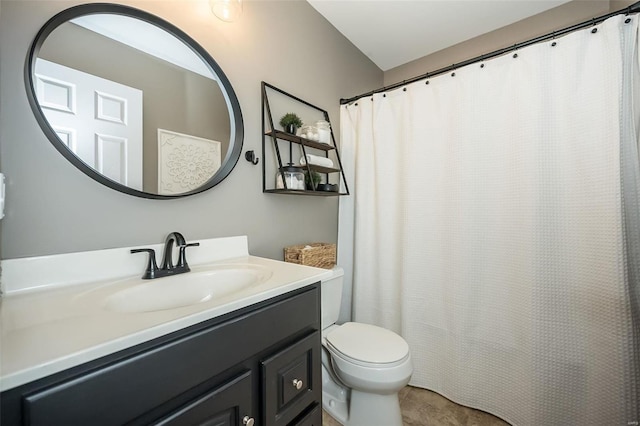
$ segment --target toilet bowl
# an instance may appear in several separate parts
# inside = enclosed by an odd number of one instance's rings
[[[345,426],[402,426],[402,419],[398,398],[398,391],[408,384],[413,368],[408,345],[403,338],[389,330],[368,324],[349,322],[336,326],[341,301],[343,269],[334,267],[333,276],[322,282],[322,342],[323,408],[333,417]]]

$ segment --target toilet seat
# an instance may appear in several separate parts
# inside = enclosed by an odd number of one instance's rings
[[[409,356],[409,347],[404,339],[390,330],[368,324],[348,322],[331,330],[326,336],[326,346],[333,355],[341,358],[348,362],[365,367],[391,368],[404,363]]]

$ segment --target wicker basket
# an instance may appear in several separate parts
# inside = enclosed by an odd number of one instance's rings
[[[336,259],[336,244],[318,243],[312,243],[308,244],[296,245],[284,248],[284,256],[285,262],[287,262],[316,267],[330,269],[335,265]]]

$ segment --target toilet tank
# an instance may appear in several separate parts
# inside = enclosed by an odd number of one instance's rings
[[[328,278],[322,281],[321,288],[321,308],[322,316],[321,323],[323,329],[337,322],[339,316],[342,296],[343,279],[344,271],[341,267],[336,266],[332,270],[332,275]]]

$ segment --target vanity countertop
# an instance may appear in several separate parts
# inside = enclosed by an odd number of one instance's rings
[[[4,391],[167,334],[288,292],[325,279],[331,275],[330,270],[314,268],[257,257],[246,254],[229,258],[218,256],[205,256],[201,254],[193,256],[199,261],[192,263],[192,271],[186,275],[211,267],[244,268],[257,268],[269,271],[270,275],[265,281],[207,301],[177,308],[145,312],[117,312],[105,308],[105,289],[111,286],[125,285],[132,277],[110,278],[89,284],[63,285],[10,293],[0,299],[0,390]],[[145,263],[141,260],[137,264]]]

